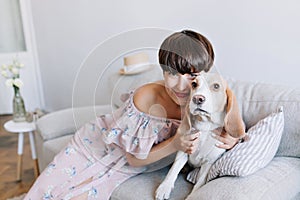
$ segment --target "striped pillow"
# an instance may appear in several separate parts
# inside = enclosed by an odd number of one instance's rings
[[[207,177],[207,181],[223,176],[245,176],[249,175],[266,166],[274,157],[279,146],[284,126],[284,118],[283,109],[284,108],[280,107],[277,112],[271,114],[265,118],[261,120],[247,131],[247,135],[249,136],[249,140],[245,142],[239,143],[233,148],[222,155],[212,166]],[[188,176],[188,180],[194,180],[191,182],[195,182],[195,177],[199,171],[196,167]]]

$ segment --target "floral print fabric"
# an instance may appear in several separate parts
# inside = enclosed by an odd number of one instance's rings
[[[52,199],[67,200],[85,193],[89,199],[95,199],[108,200],[115,188],[129,178],[146,170],[146,167],[135,168],[130,166],[127,162],[125,154],[127,152],[140,159],[147,158],[152,146],[174,135],[179,125],[179,120],[155,117],[139,111],[135,106],[133,102],[133,91],[124,105],[111,114],[100,116],[94,120],[86,124],[77,131],[72,139],[66,147],[59,153],[38,178],[24,200],[32,200],[41,199],[45,200]]]

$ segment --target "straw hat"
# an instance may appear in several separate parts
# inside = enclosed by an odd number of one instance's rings
[[[154,66],[150,64],[148,55],[146,53],[142,52],[141,53],[137,53],[129,56],[124,57],[124,64],[123,68],[120,69],[119,73],[123,75],[129,75],[141,73],[150,69]]]

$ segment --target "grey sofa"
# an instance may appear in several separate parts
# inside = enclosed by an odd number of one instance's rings
[[[284,107],[285,123],[284,131],[278,151],[272,161],[264,168],[251,175],[244,177],[221,177],[209,182],[201,188],[193,195],[194,199],[223,200],[250,200],[268,199],[272,200],[281,199],[300,199],[300,92],[299,88],[280,86],[262,83],[251,83],[232,80],[228,80],[230,86],[236,94],[245,123],[248,128],[256,124],[258,121],[277,109],[280,105]],[[57,152],[59,152],[70,139],[78,127],[92,119],[97,115],[111,112],[121,103],[117,96],[124,92],[124,88],[129,88],[137,84],[132,82],[137,77],[131,76],[125,78],[121,88],[110,96],[116,99],[108,102],[113,102],[107,105],[92,107],[71,108],[59,111],[53,112],[44,116],[37,121],[37,135],[36,135],[38,155],[40,170],[43,170],[52,159]],[[152,169],[156,169],[132,178],[120,185],[113,193],[111,200],[129,200],[154,199],[154,194],[157,187],[161,183],[169,168],[168,164],[172,162],[173,155],[163,161],[153,164]],[[170,199],[184,200],[194,186],[185,180],[186,174],[181,173],[177,180]],[[150,80],[143,79],[143,83]]]

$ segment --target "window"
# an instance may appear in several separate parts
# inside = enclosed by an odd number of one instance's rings
[[[22,22],[22,18],[20,10],[20,1],[18,0],[1,0],[0,3],[0,53],[6,53],[19,52],[26,51],[26,46],[24,36],[23,26]]]

